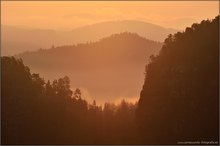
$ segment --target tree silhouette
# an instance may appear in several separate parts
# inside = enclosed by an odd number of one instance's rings
[[[105,103],[103,107],[98,105],[95,100],[91,103],[87,102],[79,87],[72,91],[70,88],[70,80],[68,76],[51,81],[45,81],[39,74],[31,73],[29,68],[23,64],[23,60],[12,57],[1,57],[1,64],[2,68],[1,77],[2,84],[1,89],[2,117],[1,136],[2,144],[175,144],[182,141],[218,141],[218,128],[219,117],[218,113],[219,89],[218,77],[219,69],[218,59],[219,35],[219,16],[212,20],[205,20],[198,24],[194,24],[190,27],[186,28],[184,32],[179,32],[173,35],[169,35],[164,44],[159,54],[150,56],[150,63],[146,66],[145,81],[138,103],[133,104],[123,100],[117,105],[113,103]],[[131,41],[135,37],[134,35],[126,34]],[[117,39],[118,35],[113,35],[112,40]],[[82,44],[77,47],[86,46],[89,44]],[[104,39],[102,42],[108,44],[109,42]]]
[[[218,95],[218,77],[219,69],[218,71],[219,23],[219,16],[215,17],[212,21],[208,20],[204,20],[199,24],[194,24],[190,27],[187,27],[183,33],[179,32],[173,35],[169,35],[167,39],[165,39],[164,44],[159,54],[150,58],[151,59],[150,63],[146,67],[146,71],[145,82],[143,87],[138,105],[137,114],[137,119],[142,136],[142,142],[146,144],[177,144],[177,142],[186,141],[196,141],[209,140],[218,141]]]

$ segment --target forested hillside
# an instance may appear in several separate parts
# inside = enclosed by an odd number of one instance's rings
[[[26,52],[15,57],[22,58],[25,64],[31,68],[33,72],[41,74],[45,79],[53,80],[66,75],[75,82],[71,83],[71,88],[81,87],[85,89],[88,93],[91,99],[96,99],[99,104],[103,104],[107,100],[115,101],[116,100],[123,97],[129,99],[135,97],[137,101],[139,95],[140,89],[143,83],[144,71],[144,66],[147,62],[150,55],[157,54],[162,46],[162,43],[149,40],[133,33],[125,32],[124,33],[116,34],[110,36],[102,39],[96,42],[93,42],[68,46],[53,47],[49,49],[40,50],[31,52]]]
[[[70,83],[77,85],[74,80],[66,76],[52,80],[45,79],[23,63],[22,59],[18,59],[14,57],[1,57],[1,138],[2,144],[82,144],[176,144],[183,144],[180,142],[194,141],[203,142],[201,141],[214,142],[211,144],[218,144],[219,140],[219,27],[219,15],[214,20],[204,20],[199,24],[194,24],[190,27],[187,27],[184,32],[179,32],[167,37],[159,53],[150,57],[150,62],[146,66],[145,79],[138,103],[132,104],[123,100],[117,105],[105,102],[104,106],[99,106],[95,100],[91,104],[87,102],[86,98],[78,87],[73,91]],[[111,65],[117,64],[118,67],[115,73],[125,66],[132,68],[117,79],[111,87],[111,93],[121,89],[122,82],[128,83],[129,77],[125,77],[136,65],[145,60],[149,46],[154,47],[162,44],[153,42],[129,33],[125,33],[112,36],[95,43],[84,44],[80,44],[76,46],[56,47],[49,50],[40,50],[36,52],[22,54],[35,63],[40,65],[44,65],[45,68],[52,69],[60,65],[60,70],[64,70],[63,61],[71,64],[66,67],[74,68],[74,71],[80,70],[78,59],[81,65],[84,69],[88,67],[101,70],[105,69],[105,65],[111,69]],[[114,79],[109,77],[110,74],[106,74],[107,78],[102,82],[107,82]],[[87,51],[85,58],[81,58],[80,54]],[[100,80],[89,80],[92,85]],[[105,48],[107,52],[103,51],[103,46],[110,46]],[[97,79],[103,80],[102,76],[97,76]],[[133,85],[128,90],[136,86],[133,79]],[[110,51],[114,48],[116,53]],[[128,52],[133,52],[130,57]],[[121,58],[123,61],[115,60]],[[97,91],[102,91],[98,87]],[[103,100],[108,98],[103,96]],[[58,57],[62,55],[62,59]],[[63,49],[62,53],[59,51]],[[40,60],[38,56],[42,57]]]
[[[112,103],[105,103],[103,107],[97,106],[94,100],[92,104],[88,104],[81,93],[80,89],[77,89],[73,92],[70,88],[70,80],[66,76],[57,80],[51,81],[44,81],[44,79],[35,73],[31,74],[29,68],[23,64],[22,60],[18,60],[13,57],[1,57],[2,69],[2,95],[1,99],[2,103],[2,132],[1,136],[2,144],[116,144],[133,144],[137,143],[137,135],[136,126],[134,121],[136,105],[132,104],[122,100],[120,104],[116,105]]]
[[[204,20],[199,24],[194,24],[190,27],[187,27],[183,33],[179,32],[165,39],[164,44],[159,54],[155,56],[151,56],[151,61],[146,67],[146,71],[145,82],[140,97],[138,105],[137,116],[142,136],[142,142],[150,144],[170,144],[179,142],[204,140],[205,141],[218,141],[219,137],[218,133],[219,125],[219,16],[212,20]]]

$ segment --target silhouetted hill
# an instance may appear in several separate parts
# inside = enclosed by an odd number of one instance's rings
[[[57,40],[59,35],[57,35],[56,31],[52,30],[40,29],[36,29],[20,27],[12,26],[7,26],[3,25],[2,27],[1,25],[1,55],[14,55],[25,51],[32,50],[37,50],[37,49],[51,46]]]
[[[8,55],[12,55],[27,51],[28,50],[36,49],[36,50],[42,47],[42,46],[35,44],[26,42],[22,42],[16,41],[18,42],[2,42],[1,45],[1,55],[3,56]]]
[[[184,32],[171,35],[164,41],[164,44],[159,54],[151,57],[151,61],[146,67],[145,83],[141,92],[137,113],[139,123],[139,127],[142,132],[142,141],[146,144],[183,144],[187,141],[193,142],[197,141],[201,144],[205,144],[201,142],[204,141],[214,142],[211,144],[218,144],[219,138],[219,67],[219,16],[212,20],[204,20],[199,24],[194,24],[190,27],[187,27]]]
[[[60,76],[67,75],[74,81],[74,85],[71,87],[82,87],[86,89],[92,97],[100,101],[108,100],[112,101],[120,97],[137,97],[143,77],[144,68],[143,67],[147,62],[149,56],[158,52],[162,45],[161,43],[149,40],[132,33],[124,33],[112,35],[110,37],[104,38],[99,41],[88,43],[69,46],[52,47],[51,49],[23,53],[17,56],[22,58],[25,64],[27,65],[35,72],[41,73],[47,79],[54,79]]]
[[[104,37],[108,36],[112,34],[123,32],[129,32],[136,33],[141,36],[147,38],[151,40],[163,42],[169,33],[170,34],[177,32],[177,30],[169,28],[165,28],[158,25],[153,24],[141,21],[133,20],[125,20],[121,21],[112,21],[99,23],[85,26],[81,27],[75,29],[70,32],[69,33],[70,37],[73,34],[80,34],[75,38],[76,40],[76,42],[80,42],[97,40]]]
[[[127,32],[131,32],[136,33],[143,37],[153,40],[162,42],[168,34],[176,32],[178,30],[165,28],[160,26],[145,22],[132,20],[125,20],[123,21],[113,21],[98,23],[77,28],[70,31],[57,31],[53,30],[35,29],[26,28],[10,26],[5,26],[3,25],[1,30],[2,42],[3,46],[1,47],[3,55],[12,55],[17,54],[23,52],[22,48],[27,48],[26,51],[30,50],[30,51],[39,49],[40,48],[47,48],[53,45],[70,45],[78,43],[84,43],[88,41],[97,41],[102,38],[116,33]],[[33,46],[28,45],[28,48],[26,44],[33,44]],[[21,44],[25,44],[23,46],[20,47]],[[20,43],[18,47],[15,46]],[[5,42],[7,43],[5,46]]]

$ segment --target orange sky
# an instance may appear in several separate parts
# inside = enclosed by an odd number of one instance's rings
[[[198,22],[203,19],[212,18],[219,14],[218,7],[218,1],[210,1],[212,2],[204,1],[167,1],[163,2],[159,1],[141,1],[137,2],[131,1],[124,2],[108,1],[104,1],[100,2],[94,1],[89,2],[87,1],[50,1],[52,2],[46,1],[33,1],[27,2],[21,1],[15,2],[17,1],[1,1],[1,14],[2,24],[7,25],[16,25],[32,27],[36,28],[57,29],[67,29],[66,30],[85,25],[100,22],[112,20],[117,20],[132,19],[139,20],[161,25],[161,26],[182,29],[190,25],[194,22]]]

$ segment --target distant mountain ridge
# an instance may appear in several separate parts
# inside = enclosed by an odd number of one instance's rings
[[[158,25],[153,24],[141,21],[133,20],[123,20],[119,21],[111,21],[98,23],[77,28],[69,32],[72,34],[83,34],[87,33],[89,34],[96,33],[96,38],[95,40],[99,39],[103,37],[106,37],[112,34],[123,32],[130,32],[139,34],[139,35],[151,40],[163,42],[167,35],[171,33],[177,32],[177,30],[169,28],[165,28]],[[80,42],[82,38],[81,37],[78,41]]]
[[[121,98],[125,98],[138,97],[139,89],[141,88],[144,75],[144,67],[147,62],[150,55],[157,54],[162,46],[162,43],[149,40],[136,34],[125,32],[124,33],[116,34],[110,36],[102,39],[96,42],[86,43],[76,45],[55,47],[48,49],[43,49],[36,51],[28,52],[15,56],[18,58],[22,58],[25,64],[29,66],[32,71],[43,75],[47,79],[54,79],[60,76],[68,75],[72,82],[72,87],[80,87],[85,88],[88,93],[91,98],[96,99],[99,103],[108,99],[111,101]]]
[[[80,27],[74,29],[70,31],[59,31],[53,30],[35,29],[25,28],[10,26],[2,26],[2,44],[1,48],[2,52],[2,55],[12,55],[20,53],[26,50],[27,51],[36,50],[40,48],[48,48],[53,45],[57,46],[64,45],[70,45],[79,43],[83,43],[92,41],[96,41],[104,37],[106,37],[112,34],[124,32],[129,32],[136,33],[141,36],[142,36],[151,40],[163,42],[167,35],[177,32],[177,30],[173,29],[164,28],[160,26],[145,22],[133,20],[123,20],[121,21],[111,21],[93,24]],[[17,48],[17,44],[19,44]],[[28,48],[25,46],[29,46]]]

